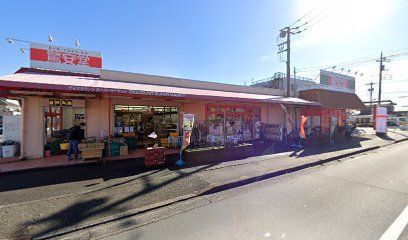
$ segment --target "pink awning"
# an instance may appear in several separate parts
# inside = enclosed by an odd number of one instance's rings
[[[187,98],[200,99],[234,101],[246,101],[265,102],[298,105],[320,106],[319,103],[304,100],[299,98],[247,93],[232,92],[211,90],[197,89],[178,87],[162,86],[136,83],[102,80],[97,77],[87,76],[57,74],[33,72],[17,72],[17,73],[0,77],[0,87],[3,89],[18,89],[44,91],[56,91],[113,95],[140,96],[146,96],[164,98],[168,98],[189,99]]]

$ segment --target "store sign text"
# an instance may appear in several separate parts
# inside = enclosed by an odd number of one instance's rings
[[[30,43],[30,57],[31,67],[36,68],[74,72],[86,73],[99,74],[99,72],[102,67],[102,60],[100,52],[92,51],[81,49],[70,48],[52,45],[41,44],[37,43]]]
[[[140,95],[158,96],[163,97],[173,97],[182,98],[186,96],[183,94],[176,93],[158,92],[139,90],[135,90],[119,89],[105,88],[93,87],[73,86],[69,86],[69,90],[76,91],[86,92],[103,93],[121,94]]]

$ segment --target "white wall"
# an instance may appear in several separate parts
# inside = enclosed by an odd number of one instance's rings
[[[43,150],[44,146],[43,137],[44,129],[43,110],[40,104],[41,97],[25,97],[23,101],[23,130],[23,140],[24,142],[22,152],[22,156],[33,158],[38,158],[43,156]]]
[[[10,140],[16,142],[21,143],[22,139],[21,122],[21,116],[19,115],[13,115],[5,114],[2,116],[3,126],[3,141],[7,141]]]

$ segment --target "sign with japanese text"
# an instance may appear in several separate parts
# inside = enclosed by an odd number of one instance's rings
[[[32,68],[36,68],[65,71],[81,73],[100,74],[100,70],[102,67],[102,60],[101,53],[94,51],[57,46],[37,43],[30,43],[30,62]]]
[[[353,91],[355,91],[355,78],[347,75],[337,73],[324,70],[320,70],[320,84],[329,85],[327,86],[342,87],[347,88]]]
[[[191,136],[194,124],[194,114],[188,113],[183,113],[183,126],[182,124],[183,130],[183,137],[182,150],[184,150],[190,144]]]
[[[376,132],[377,133],[386,134],[387,132],[387,116],[388,118],[387,112],[387,108],[376,105],[375,107],[376,109],[374,113],[375,128]]]

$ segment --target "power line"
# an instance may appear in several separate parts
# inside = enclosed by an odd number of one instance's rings
[[[370,61],[376,60],[378,58],[375,56],[373,57],[369,57],[361,58],[344,62],[341,63],[324,65],[311,67],[301,69],[298,71],[303,71],[319,69],[326,68],[338,67],[345,66],[352,64],[364,63]]]
[[[385,92],[383,93],[390,94],[405,93],[408,93],[408,90],[405,90],[401,91],[391,91]]]
[[[294,33],[298,34],[304,32],[309,29],[310,29],[318,23],[325,19],[332,14],[333,11],[329,11],[331,12],[326,13],[319,18],[316,18],[318,19],[314,21],[310,21],[307,23],[311,23],[311,24],[307,26],[301,30],[300,30]]]
[[[383,83],[393,83],[404,82],[408,81],[408,79],[403,79],[399,80],[394,80],[386,81]]]
[[[348,66],[357,65],[374,61],[380,59],[377,57],[368,57],[364,58],[348,61],[342,63],[327,65],[318,66],[305,68],[300,68],[302,69],[297,70],[297,72],[304,72],[313,71],[321,69],[326,69],[336,67],[343,67]],[[408,51],[406,50],[404,51],[391,51],[385,52],[389,54],[384,55],[384,57],[391,58],[397,57],[408,56]],[[391,52],[391,54],[389,53],[387,52]]]
[[[318,66],[307,68],[301,69],[296,72],[304,72],[313,71],[321,69],[327,69],[331,68],[344,67],[348,66],[357,65],[365,63],[374,61],[375,60],[379,58],[371,58],[373,59],[368,59],[357,61],[349,62],[345,62],[337,64],[328,65]]]
[[[288,26],[291,27],[295,24],[299,22],[308,16],[316,10],[322,6],[322,4],[319,4],[317,5],[304,15],[302,17],[295,21],[291,24]]]

